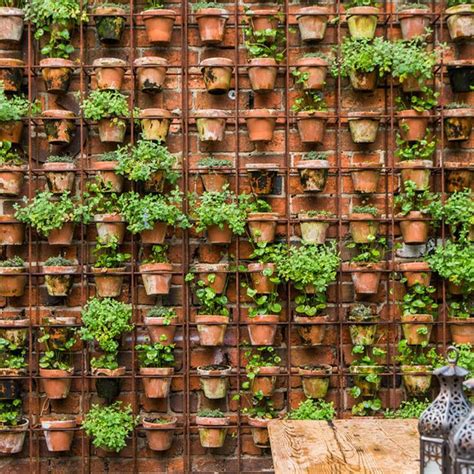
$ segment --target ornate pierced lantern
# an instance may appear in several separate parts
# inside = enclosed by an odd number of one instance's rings
[[[470,405],[464,393],[462,384],[468,371],[456,365],[459,355],[458,350],[454,347],[449,347],[447,351],[447,358],[449,365],[445,366],[434,371],[440,383],[440,392],[434,401],[421,415],[418,427],[421,438],[420,442],[421,474],[446,474],[452,472],[452,465],[450,457],[448,440],[450,432],[461,423],[470,411]],[[454,358],[450,357],[454,352]]]

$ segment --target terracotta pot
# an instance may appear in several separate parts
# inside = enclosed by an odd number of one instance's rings
[[[474,63],[471,57],[471,59],[452,61],[446,65],[450,84],[451,88],[454,93],[467,93],[471,91],[472,84],[474,83]]]
[[[74,63],[70,60],[59,58],[47,58],[40,61],[42,77],[45,83],[46,91],[50,93],[55,93],[59,94],[67,92],[69,89],[71,79],[74,69]]]
[[[174,367],[162,368],[157,368],[143,367],[139,369],[140,376],[147,376],[142,379],[145,396],[148,398],[158,399],[167,398],[169,394],[172,379],[171,376],[174,372]]]
[[[227,273],[229,265],[225,263],[209,264],[198,263],[194,267],[195,272],[198,273],[198,277],[200,281],[204,282],[207,286],[217,293],[221,294],[225,292],[227,280]]]
[[[256,374],[255,378],[250,381],[250,386],[251,390],[254,395],[261,393],[263,396],[267,397],[272,396],[273,392],[274,392],[277,378],[277,376],[280,372],[280,366],[266,366],[259,368],[259,372]]]
[[[76,126],[74,120],[75,118],[74,113],[68,110],[62,110],[59,109],[55,110],[43,110],[42,117],[47,119],[43,121],[44,127],[48,142],[55,145],[67,145],[71,143]]]
[[[474,344],[474,318],[467,319],[453,318],[448,318],[449,326],[451,337],[452,342],[456,344]]]
[[[306,76],[302,89],[306,91],[322,90],[326,83],[328,64],[324,59],[316,57],[302,57],[297,60],[295,65],[298,72]]]
[[[121,193],[123,189],[124,181],[124,177],[116,173],[116,169],[118,165],[118,161],[92,161],[90,167],[91,165],[91,170],[95,171],[96,177],[100,179],[100,181],[108,185],[106,193]]]
[[[259,213],[253,212],[255,213],[249,213],[247,219],[250,235],[252,239],[255,243],[272,243],[275,239],[276,229],[278,218],[278,213],[264,212]]]
[[[326,240],[327,233],[330,223],[328,222],[309,220],[312,219],[309,215],[304,213],[297,214],[300,221],[301,236],[303,241],[314,244],[324,244]]]
[[[403,140],[411,142],[412,141],[421,141],[425,137],[428,126],[430,111],[418,112],[415,110],[406,110],[398,112],[398,119],[400,135]]]
[[[57,415],[54,417],[49,416],[40,418],[41,426],[44,431],[44,434],[48,450],[51,452],[62,452],[69,451],[71,446],[74,435],[74,431],[72,429],[76,427],[76,422],[75,418],[69,419],[62,419],[67,417],[63,415]]]
[[[18,8],[4,7],[0,7],[0,42],[16,43],[20,42],[22,38],[24,21],[23,23],[24,11]]]
[[[354,287],[354,291],[358,294],[376,294],[378,291],[381,273],[384,268],[384,263],[363,264],[349,263],[349,268]]]
[[[152,229],[147,230],[143,230],[140,234],[141,240],[143,244],[162,244],[164,243],[168,227],[168,224],[165,222],[155,222]]]
[[[20,348],[26,348],[28,341],[28,328],[30,324],[30,320],[27,318],[22,318],[18,319],[0,319],[0,337],[6,340]],[[19,375],[25,371],[22,369],[11,369],[7,368],[2,370],[2,375],[10,375],[14,376]]]
[[[254,417],[248,417],[248,423],[251,428],[252,436],[254,443],[257,447],[264,448],[270,448],[270,440],[267,426],[271,419]]]
[[[202,366],[197,368],[197,372],[200,378],[200,386],[206,398],[212,400],[225,398],[229,387],[229,377],[231,373],[231,366]]]
[[[73,328],[76,324],[76,317],[72,316],[73,317],[48,317],[43,320],[43,324],[48,324],[48,333],[50,336],[48,343],[50,348],[54,350],[60,349],[63,347],[67,340],[74,336],[73,332]]]
[[[371,241],[371,237],[375,237],[377,235],[379,227],[380,222],[373,220],[376,218],[372,214],[362,213],[352,213],[350,216],[350,229],[352,240],[356,243],[368,243]]]
[[[371,40],[374,38],[377,25],[378,15],[379,11],[378,8],[369,6],[361,6],[347,9],[346,16],[350,35],[354,39],[367,39]]]
[[[147,295],[165,295],[169,294],[171,283],[173,265],[169,263],[150,263],[146,264],[139,265],[139,272],[141,273],[145,289]]]
[[[417,314],[413,315],[402,315],[401,318],[403,335],[409,345],[420,345],[429,341],[432,330],[433,316],[430,314]],[[427,333],[425,335],[424,333],[426,329]]]
[[[279,10],[276,8],[270,9],[269,7],[264,9],[256,9],[246,12],[249,18],[254,31],[263,31],[269,29],[277,29],[279,24],[279,17],[278,19]],[[269,39],[267,43],[272,43]]]
[[[454,282],[447,280],[446,283],[447,288],[448,292],[452,295],[456,295],[458,296],[464,294],[464,288],[462,284],[455,284]]]
[[[143,419],[143,425],[146,435],[149,448],[154,451],[164,451],[169,450],[172,444],[177,423],[177,417],[164,417],[160,416],[160,419],[165,419],[168,421],[157,423]]]
[[[430,24],[430,14],[431,12],[429,8],[425,9],[421,8],[412,8],[404,10],[398,14],[398,17],[401,29],[402,37],[405,40],[410,40],[417,37],[425,35],[426,31]]]
[[[249,176],[250,186],[253,193],[257,195],[267,195],[272,193],[274,187],[274,183],[277,172],[278,165],[274,163],[248,163],[245,167]]]
[[[229,423],[229,417],[215,418],[196,416],[196,423],[198,428],[201,446],[205,448],[221,448],[224,444],[227,432],[227,426]]]
[[[301,143],[316,143],[320,144],[323,143],[328,116],[328,112],[298,112],[296,115],[297,125],[300,137]]]
[[[94,70],[97,89],[102,90],[120,90],[122,85],[127,64],[124,60],[115,58],[109,58],[99,58],[93,61],[92,65]]]
[[[408,220],[400,220],[400,228],[403,240],[407,244],[421,244],[426,243],[428,239],[429,229],[429,221],[420,219],[427,218],[421,212],[417,211],[412,211],[402,218]]]
[[[22,60],[11,58],[0,58],[0,81],[2,81],[5,92],[11,92],[16,93],[20,92],[21,86],[24,70],[25,64]],[[0,15],[0,23],[2,18]]]
[[[301,160],[295,165],[299,173],[301,183],[305,192],[318,192],[323,191],[326,183],[329,169],[329,163],[325,160]]]
[[[228,177],[224,174],[218,173],[218,169],[199,167],[199,175],[201,179],[204,189],[209,192],[221,192],[224,186],[228,184]]]
[[[204,82],[204,83],[209,94],[218,95],[226,94],[229,90],[231,85],[233,66],[233,62],[231,59],[220,57],[204,59],[200,64]]]
[[[400,161],[397,165],[400,169],[401,179],[403,183],[410,181],[415,182],[415,189],[418,191],[429,189],[430,185],[431,169],[433,165],[432,161],[428,160],[411,160],[407,161]]]
[[[326,333],[326,324],[322,324],[328,321],[328,315],[310,317],[294,315],[294,320],[297,325],[297,331],[300,337],[303,339],[304,343],[313,346],[319,345],[323,343],[324,337]]]
[[[17,426],[10,426],[6,428],[0,427],[0,453],[9,455],[18,453],[22,451],[25,438],[27,430],[28,430],[29,422],[27,419],[22,419]]]
[[[227,326],[229,320],[229,316],[213,315],[196,315],[196,321],[200,344],[202,346],[208,346],[212,347],[217,346],[222,346],[224,343],[224,339]]]
[[[274,278],[276,274],[276,267],[274,263],[249,263],[247,268],[250,275],[251,280],[253,288],[257,291],[257,294],[270,294],[274,292],[276,284],[271,281],[271,278]],[[271,275],[267,276],[267,273],[270,273],[270,269],[272,271]]]
[[[325,398],[327,394],[329,386],[330,376],[332,373],[332,367],[329,365],[318,365],[320,366],[306,367],[299,367],[298,372],[302,379],[302,384],[305,396],[308,398],[319,399]]]
[[[24,240],[24,225],[14,218],[14,216],[8,215],[0,215],[0,245],[22,245]]]
[[[67,191],[72,191],[74,186],[75,176],[75,167],[74,163],[52,162],[47,162],[43,164],[43,168],[45,175],[49,191],[55,194],[61,194]]]
[[[348,112],[348,122],[352,140],[354,143],[359,144],[374,143],[376,140],[379,127],[380,119],[377,112]]]
[[[449,162],[445,163],[446,173],[446,192],[450,193],[458,191],[462,191],[463,189],[471,187],[472,179],[473,174],[471,170],[467,169],[448,169]]]
[[[304,43],[311,43],[320,41],[324,38],[329,17],[327,8],[315,6],[300,8],[296,13],[296,18],[299,28],[301,38]]]
[[[268,92],[274,90],[278,72],[278,66],[274,58],[254,58],[249,61],[248,72],[251,87],[254,92]]]
[[[43,266],[43,271],[45,275],[45,280],[47,291],[50,296],[67,296],[73,283],[73,275],[77,270],[77,266],[73,265],[69,266]]]
[[[275,111],[266,109],[252,109],[245,112],[245,118],[250,140],[252,142],[270,142],[273,138],[273,134],[276,123],[276,116]]]
[[[155,56],[149,56],[136,59],[133,64],[136,70],[138,89],[143,92],[152,93],[159,92],[162,90],[166,77],[166,73],[168,65],[168,61],[164,58]]]
[[[196,124],[199,140],[202,142],[219,142],[223,141],[225,137],[226,117],[225,111],[214,109],[209,109],[205,110],[201,110],[196,113]]]
[[[110,243],[111,240],[116,238],[118,244],[122,244],[124,239],[125,231],[125,222],[120,214],[96,214],[94,217],[94,221],[96,222],[96,226],[99,239],[106,243]]]
[[[172,119],[172,114],[168,110],[156,108],[151,108],[149,109],[145,109],[140,112],[140,119],[143,138],[147,140],[154,140],[164,142],[167,137]]]
[[[213,45],[221,43],[224,39],[225,31],[225,26],[229,16],[228,12],[223,8],[202,8],[196,11],[195,17],[198,25],[201,42],[205,45]]]
[[[150,338],[153,343],[159,342],[163,345],[169,345],[173,343],[176,331],[176,318],[173,318],[170,324],[165,324],[165,318],[159,317],[150,317],[146,316],[144,319],[144,323],[148,330]]]
[[[127,12],[123,8],[112,6],[103,6],[94,8],[95,22],[98,37],[100,42],[106,45],[115,45],[120,43],[123,32],[125,28]]]
[[[378,374],[383,372],[383,367],[379,366],[358,366],[354,365],[349,367],[350,372],[353,376],[355,386],[357,386],[361,391],[361,395],[365,397],[372,397],[376,395],[380,388],[381,382],[381,376],[377,377],[375,381],[367,381],[366,376],[370,374]]]
[[[99,140],[103,143],[123,143],[126,131],[127,126],[125,121],[121,120],[115,122],[110,118],[105,118],[98,121]]]
[[[474,35],[474,17],[471,4],[465,3],[466,4],[456,5],[446,9],[445,14],[447,17],[447,24],[450,37],[454,41],[459,41],[472,39]]]
[[[449,141],[464,141],[469,140],[472,129],[472,118],[474,115],[474,108],[465,108],[463,109],[451,109],[443,111],[444,117],[444,128],[446,139]]]
[[[407,287],[411,287],[417,284],[427,287],[430,285],[431,275],[431,271],[428,262],[406,262],[404,263],[400,263],[399,267],[401,272],[403,273],[403,277],[406,279],[406,283]]]
[[[11,379],[6,379],[0,380],[0,400],[11,400],[19,397],[21,392],[19,382],[18,380],[14,380],[10,378]],[[22,375],[19,369],[7,369],[5,370],[0,370],[1,376],[8,375],[13,377]]]
[[[118,297],[121,295],[124,275],[118,273],[124,273],[127,267],[112,268],[101,268],[91,267],[91,271],[94,275],[94,279],[96,287],[96,294],[100,297]]]
[[[8,141],[14,144],[21,144],[21,139],[23,128],[23,122],[20,120],[14,120],[12,121],[0,121],[0,141]]]
[[[423,365],[403,365],[400,367],[402,374],[402,379],[406,392],[409,397],[420,397],[426,395],[430,388],[432,376],[432,367]]]
[[[221,229],[218,225],[212,225],[207,227],[207,237],[210,243],[217,244],[230,244],[232,240],[232,231],[227,223],[225,223]]]
[[[164,190],[165,176],[164,170],[159,170],[152,173],[148,180],[144,182],[144,191],[152,193],[163,193]]]
[[[354,191],[360,193],[365,194],[369,194],[377,192],[380,175],[381,164],[377,163],[362,163],[351,165],[354,167],[359,168],[359,169],[351,171],[351,175]]]
[[[151,9],[142,12],[143,23],[144,23],[148,40],[151,43],[162,45],[168,44],[171,40],[174,25],[176,17],[176,13],[172,10],[168,9]]]
[[[24,180],[24,173],[26,170],[26,166],[12,166],[2,165],[0,171],[0,194],[7,196],[16,196],[21,193]]]
[[[92,375],[102,377],[95,379],[95,385],[98,397],[106,399],[109,403],[121,393],[121,377],[125,375],[127,369],[123,366],[116,369],[103,369],[105,368],[92,369]]]
[[[377,78],[378,71],[364,72],[356,70],[352,70],[349,75],[350,82],[352,87],[355,91],[365,91],[367,92],[376,90],[378,76]]]
[[[39,372],[42,388],[48,399],[55,400],[67,398],[71,385],[71,378],[67,378],[73,374],[73,369],[66,370],[52,369],[46,369],[40,368]]]
[[[275,339],[277,328],[277,324],[279,320],[279,315],[258,315],[248,319],[248,329],[251,345],[256,346],[268,346],[273,345]]]

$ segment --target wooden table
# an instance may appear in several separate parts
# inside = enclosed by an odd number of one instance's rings
[[[341,474],[346,473],[369,474],[419,474],[419,440],[416,420],[362,419],[351,419],[349,420],[336,420],[332,423],[324,421],[300,421],[278,420],[270,422],[269,430],[275,474]]]

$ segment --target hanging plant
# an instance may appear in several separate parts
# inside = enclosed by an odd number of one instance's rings
[[[146,57],[136,58],[133,64],[136,69],[138,88],[141,92],[156,93],[162,90],[166,77],[166,73],[168,65],[168,61],[162,57],[154,56],[144,56]]]
[[[280,372],[281,357],[276,354],[275,349],[271,346],[263,346],[245,352],[244,356],[247,361],[245,368],[246,372],[247,380],[242,383],[242,390],[250,390],[253,395],[268,397],[272,396],[276,385],[277,376]]]
[[[448,0],[447,4],[448,8],[444,11],[447,18],[447,24],[449,33],[451,40],[456,41],[470,40],[473,36],[474,26],[474,16],[471,3],[467,0]]]
[[[20,398],[16,398],[12,400],[2,400],[0,403],[0,453],[11,456],[22,451],[26,435],[29,425],[29,420],[22,415],[22,410],[21,408],[22,402]]]
[[[71,79],[74,69],[74,62],[63,58],[47,58],[40,61],[41,73],[46,87],[46,91],[50,93],[62,94],[68,91]]]
[[[210,409],[201,409],[196,417],[196,422],[198,428],[201,446],[205,448],[221,448],[224,444],[227,433],[227,427],[230,422],[229,417],[225,416],[223,412],[218,409],[214,410]]]
[[[149,448],[154,451],[165,451],[171,448],[176,427],[177,427],[177,417],[171,416],[165,416],[153,417],[149,417],[143,418],[143,427],[145,430]]]
[[[161,306],[157,306],[149,310],[144,317],[144,323],[148,330],[152,342],[154,343],[159,342],[164,345],[168,345],[173,343],[178,321],[175,309],[171,307]]]
[[[376,207],[367,205],[365,206],[354,206],[350,215],[350,231],[353,242],[357,244],[364,244],[372,242],[376,238],[378,231],[380,222],[376,220],[378,216],[378,211]]]
[[[298,218],[300,222],[301,236],[303,241],[313,244],[324,244],[326,240],[327,231],[330,225],[330,220],[336,217],[332,213],[325,211],[310,210],[310,211],[299,213]]]

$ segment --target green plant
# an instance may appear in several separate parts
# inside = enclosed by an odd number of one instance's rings
[[[395,154],[401,161],[420,160],[430,160],[436,148],[436,140],[428,135],[427,133],[422,140],[414,142],[408,142],[402,139],[398,133],[396,139],[397,149],[395,150]]]
[[[402,401],[398,409],[392,410],[387,409],[384,413],[384,417],[390,419],[418,419],[421,415],[431,403],[429,400],[421,400],[414,399]]]
[[[3,355],[0,359],[0,368],[17,369],[22,369],[27,366],[26,359],[26,349],[21,345],[14,341],[0,337],[0,353]]]
[[[20,166],[24,164],[24,160],[21,157],[19,153],[14,147],[12,143],[8,141],[0,141],[0,166]]]
[[[322,293],[310,294],[305,293],[295,296],[295,311],[298,315],[302,315],[310,317],[316,316],[320,314],[323,310],[327,308],[327,298],[326,293]]]
[[[103,181],[95,181],[87,183],[87,191],[83,193],[83,201],[84,203],[81,210],[83,222],[87,224],[91,222],[96,214],[120,214],[121,210],[121,203],[119,200],[119,196],[115,193],[109,192],[111,188],[110,184]]]
[[[435,368],[443,365],[443,359],[436,351],[435,347],[426,350],[428,342],[426,342],[420,345],[412,346],[408,344],[407,340],[403,339],[398,342],[398,354],[396,357],[396,361],[402,365],[415,366],[421,365],[422,366],[429,366]]]
[[[294,78],[296,86],[297,85],[304,87],[306,83],[310,76],[309,72],[303,72],[297,68],[292,71],[292,75]],[[320,53],[307,53],[303,55],[303,58],[320,58],[326,61],[330,60],[324,55]]]
[[[242,206],[247,214],[254,213],[261,213],[272,212],[272,208],[270,204],[265,201],[261,199],[256,199],[250,198],[250,195],[242,195],[238,197]],[[244,196],[245,198],[249,197],[248,201],[249,202],[245,203]]]
[[[163,9],[164,7],[164,2],[161,0],[146,0],[147,8],[145,9]]]
[[[355,360],[351,364],[351,366],[362,366],[369,367],[380,366],[380,364],[383,360],[387,353],[386,351],[376,346],[372,347],[372,346],[355,345],[352,349],[352,353],[356,356]],[[370,377],[377,374],[369,374],[367,380],[367,381],[371,382],[375,381],[375,377]]]
[[[357,7],[366,6],[377,6],[377,0],[351,0],[346,4],[346,9]]]
[[[329,218],[334,218],[335,216],[334,214],[328,211],[322,210],[310,210],[305,212],[305,213],[308,217],[312,217]]]
[[[302,96],[295,98],[294,103],[292,107],[292,111],[296,113],[301,112],[305,112],[314,113],[320,111],[328,111],[327,105],[321,93],[317,91],[304,91]]]
[[[38,342],[43,344],[45,349],[39,360],[39,366],[44,369],[65,370],[69,370],[72,366],[72,357],[70,352],[76,341],[76,332],[75,328],[67,328],[66,336],[60,346],[57,342],[48,327],[42,327],[40,331],[40,337],[38,338]]]
[[[22,419],[22,408],[21,410],[22,403],[21,399],[17,398],[12,400],[4,400],[0,401],[0,426],[5,427],[12,427],[17,426]]]
[[[75,265],[75,262],[62,256],[57,256],[53,257],[49,257],[44,263],[45,266],[70,266]]]
[[[159,342],[151,344],[141,344],[136,346],[135,348],[138,354],[138,358],[140,367],[157,368],[173,367],[175,360],[174,354],[175,346],[174,344],[164,345]]]
[[[93,438],[93,445],[98,448],[118,452],[126,446],[126,439],[133,430],[139,420],[133,416],[131,405],[123,405],[121,401],[117,401],[112,404],[107,406],[92,405],[89,411],[85,416],[82,426],[86,434]]]
[[[452,7],[452,6],[468,4],[472,4],[474,2],[471,0],[448,0],[447,3],[447,7]]]
[[[255,305],[249,308],[249,317],[252,318],[257,316],[266,315],[270,315],[279,314],[282,310],[282,305],[277,292],[273,292],[269,294],[258,294],[257,291],[252,288],[248,287],[246,292],[247,296],[251,298],[254,304]]]
[[[352,212],[353,213],[357,214],[358,213],[365,214],[369,214],[375,217],[378,215],[378,211],[376,207],[368,205],[364,205],[366,206],[357,206],[353,207]]]
[[[354,416],[365,416],[372,415],[378,412],[382,409],[382,401],[378,398],[373,398],[371,399],[367,399],[362,401],[358,403],[353,406],[351,411]]]
[[[452,300],[447,302],[448,314],[450,318],[455,318],[465,320],[470,318],[474,316],[474,301],[470,300],[469,297],[462,297],[458,300]]]
[[[474,353],[472,345],[469,342],[464,344],[453,344],[456,349],[458,350],[459,356],[457,363],[460,366],[464,368],[469,372],[466,376],[466,379],[471,379],[474,375]],[[448,363],[445,360],[442,365]]]
[[[466,103],[451,102],[443,107],[448,110],[459,109],[470,108],[470,105]]]
[[[244,23],[243,31],[244,37],[244,44],[249,58],[273,58],[278,63],[284,60],[286,52],[286,37],[284,29],[280,28],[260,30],[255,30],[251,20]]]
[[[436,310],[439,306],[430,295],[434,294],[436,292],[436,288],[419,284],[415,284],[406,292],[402,299],[401,307],[403,315],[424,314],[436,314]]]
[[[212,8],[221,8],[221,4],[216,2],[210,1],[199,1],[197,2],[192,4],[191,7],[193,12],[196,12],[203,9]]]
[[[97,161],[102,162],[114,162],[118,161],[118,157],[117,150],[112,151],[106,152],[105,152],[100,155],[97,159]]]
[[[351,305],[348,315],[348,320],[354,322],[365,322],[372,321],[375,317],[375,316],[371,307],[361,303]]]
[[[111,236],[106,239],[97,238],[97,242],[93,252],[96,257],[96,260],[94,264],[94,268],[118,268],[122,267],[124,263],[131,259],[131,255],[127,253],[122,253],[118,251],[119,247],[118,238],[115,236]]]
[[[395,99],[395,103],[398,110],[407,110],[412,109],[418,112],[422,112],[430,110],[437,106],[438,103],[437,98],[439,97],[439,93],[428,87],[422,85],[421,89],[421,93],[408,93],[402,94]]]
[[[209,168],[232,168],[232,161],[224,159],[219,159],[209,156],[210,157],[203,158],[198,161],[198,167]]]
[[[321,420],[330,421],[334,419],[336,415],[333,402],[327,402],[323,400],[314,400],[309,398],[304,401],[300,402],[298,408],[292,410],[287,414],[286,418],[292,420]]]
[[[159,263],[168,263],[169,261],[167,253],[168,247],[167,245],[153,245],[150,254],[147,258],[142,260],[142,264]]]
[[[4,260],[0,260],[0,267],[7,268],[23,267],[25,266],[25,262],[22,258],[18,256],[14,256],[14,257]]]
[[[351,262],[356,263],[367,263],[367,264],[380,262],[384,257],[386,251],[387,245],[386,238],[382,237],[377,238],[376,236],[368,236],[369,243],[360,243],[350,242],[346,244],[346,248],[353,249],[357,249],[358,254],[352,258],[351,257]]]
[[[74,159],[71,156],[67,155],[49,155],[46,159],[47,164],[48,163],[74,163]]]
[[[306,153],[302,156],[302,160],[327,160],[327,156],[328,156],[327,152],[323,152],[317,151],[312,150],[312,151]]]
[[[169,325],[177,315],[175,309],[170,307],[161,306],[157,306],[148,311],[147,316],[154,318],[164,318],[163,325]]]
[[[247,350],[245,353],[245,357],[247,361],[246,368],[246,372],[247,380],[242,383],[242,387],[244,390],[248,390],[250,386],[250,382],[258,375],[261,367],[278,366],[281,361],[281,357],[277,355],[274,348],[270,346],[266,346],[262,347],[259,347],[254,350]]]
[[[404,11],[410,9],[418,9],[429,10],[429,6],[425,4],[421,3],[414,2],[412,3],[407,3],[400,5],[397,7],[397,11]]]
[[[410,180],[404,181],[404,191],[395,197],[394,200],[395,205],[399,207],[400,213],[401,216],[405,216],[414,211],[420,212],[423,214],[429,214],[433,204],[439,197],[427,190],[419,191],[417,189],[416,183]]]
[[[202,409],[196,414],[200,417],[219,418],[225,418],[225,414],[219,409],[213,409],[205,408],[207,409]]]
[[[7,96],[4,90],[3,83],[0,81],[0,122],[19,121],[30,113],[32,115],[39,113],[39,106],[36,102],[32,102],[20,95],[15,95],[11,97]]]
[[[22,0],[0,0],[0,7],[4,7],[21,8],[24,6],[24,1]]]
[[[200,306],[198,313],[205,315],[216,315],[229,316],[230,313],[227,307],[228,299],[226,295],[217,293],[201,279],[197,281],[196,297]],[[191,278],[195,277],[191,274],[189,274]],[[210,273],[207,278],[212,277]],[[188,276],[187,281],[191,280]]]
[[[36,229],[39,234],[46,237],[54,230],[62,228],[64,224],[70,222],[77,223],[82,220],[83,210],[82,206],[79,206],[77,198],[71,197],[70,192],[66,191],[59,196],[59,199],[53,194],[48,191],[43,191],[36,194],[36,195],[30,202],[25,195],[23,201],[25,207],[21,207],[18,203],[14,205],[16,219],[31,226]]]
[[[116,126],[125,127],[126,123],[125,119],[130,117],[129,105],[126,96],[117,90],[95,90],[90,93],[88,98],[84,99],[81,105],[85,118],[89,120],[99,121],[103,119],[110,119]]]

